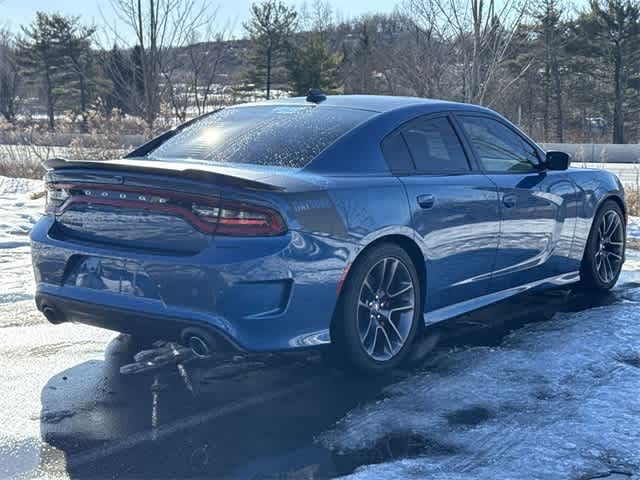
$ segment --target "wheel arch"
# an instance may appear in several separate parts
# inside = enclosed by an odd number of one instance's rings
[[[583,265],[587,249],[588,239],[595,225],[595,219],[604,206],[607,201],[612,201],[616,203],[622,211],[624,218],[624,228],[626,233],[626,230],[628,216],[626,204],[622,197],[615,193],[611,193],[602,196],[593,210],[593,214],[584,246],[582,250],[582,256],[580,268],[582,270]]]
[[[626,235],[627,213],[627,209],[623,198],[614,193],[603,196],[600,200],[594,212],[593,218],[585,244],[582,257],[580,264],[580,274],[581,278],[580,285],[587,290],[595,289],[596,290],[608,290],[614,286],[620,274],[625,253],[623,240],[622,258],[621,263],[618,268],[616,276],[612,279],[610,284],[598,282],[603,282],[603,280],[595,278],[594,269],[594,261],[590,251],[590,243],[594,234],[594,229],[598,228],[598,217],[608,202],[615,204],[620,210],[624,218],[622,219],[623,239]]]
[[[611,194],[604,197],[600,202],[596,210],[596,214],[600,210],[606,201],[611,200],[617,203],[621,210],[624,216],[625,229],[626,231],[626,224],[628,219],[628,215],[626,203],[619,194]]]
[[[414,239],[405,235],[397,234],[388,234],[377,238],[367,245],[359,252],[346,270],[344,277],[340,285],[339,293],[332,316],[330,326],[330,332],[333,333],[334,326],[340,309],[344,290],[342,286],[349,278],[351,269],[362,256],[366,252],[379,245],[386,243],[392,243],[402,248],[409,256],[413,262],[419,277],[421,298],[423,299],[422,304],[424,310],[424,301],[426,294],[426,289],[427,275],[425,258],[419,246]],[[420,326],[424,325],[421,321]]]

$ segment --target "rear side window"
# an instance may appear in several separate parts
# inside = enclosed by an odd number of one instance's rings
[[[414,166],[413,161],[409,152],[405,141],[400,131],[396,131],[385,138],[381,145],[383,154],[393,172],[410,172],[414,170]]]
[[[208,163],[252,164],[279,167],[302,168],[323,150],[348,131],[375,114],[368,111],[317,106],[262,105],[224,109],[213,113],[188,126],[153,150],[146,154],[146,158],[164,161],[198,161]]]

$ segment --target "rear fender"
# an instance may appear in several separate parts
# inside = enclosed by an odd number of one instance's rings
[[[602,170],[586,169],[570,169],[570,176],[578,188],[578,198],[579,206],[574,241],[571,251],[571,260],[576,268],[579,268],[593,223],[596,214],[604,202],[609,199],[614,199],[620,204],[625,215],[627,211],[623,186],[617,176],[610,172]]]

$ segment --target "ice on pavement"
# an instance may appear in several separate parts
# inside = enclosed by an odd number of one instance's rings
[[[415,435],[434,448],[417,457],[361,467],[351,477],[355,479],[383,478],[484,479],[593,478],[613,472],[640,473],[640,303],[624,300],[617,304],[574,313],[558,313],[551,321],[531,324],[511,334],[499,348],[480,347],[444,353],[437,361],[436,367],[385,389],[383,400],[352,411],[319,440],[334,451],[344,453],[375,448],[393,435]]]
[[[32,199],[31,196],[43,189],[42,181],[17,178],[0,177],[0,282],[0,305],[6,303],[28,299],[33,296],[34,286],[29,250],[29,240],[28,235],[32,227],[38,219],[44,207],[44,198]]]

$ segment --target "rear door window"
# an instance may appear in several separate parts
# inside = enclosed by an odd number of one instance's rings
[[[164,161],[196,161],[215,164],[252,164],[279,167],[301,168],[305,166],[323,150],[347,132],[373,116],[375,112],[353,109],[316,106],[263,105],[222,109],[196,121],[145,155],[148,159]]]
[[[470,171],[470,167],[467,157],[458,137],[449,120],[446,116],[432,118],[421,118],[411,122],[387,137],[382,145],[383,153],[392,170],[397,173],[404,173],[408,170],[418,173],[427,174],[449,174],[462,173]]]
[[[448,118],[444,117],[439,117],[428,119],[420,119],[403,130],[403,134],[418,172],[431,173],[453,173],[469,171],[470,167],[464,150]]]

